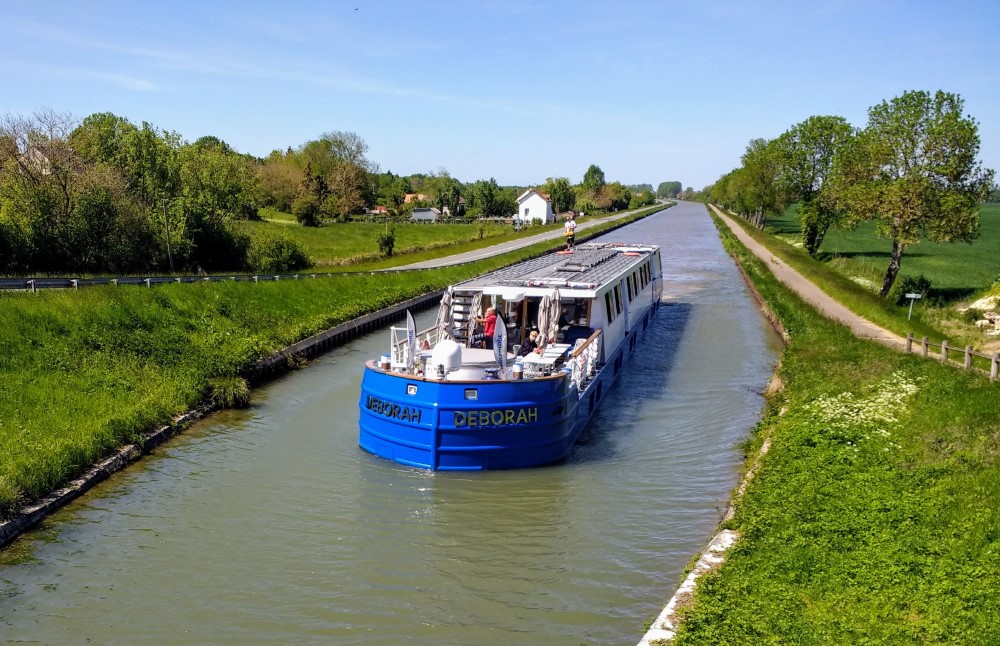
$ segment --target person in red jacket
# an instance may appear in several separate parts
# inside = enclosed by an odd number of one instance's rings
[[[483,325],[483,332],[473,336],[473,345],[477,347],[482,347],[491,348],[492,346],[497,317],[494,308],[488,307],[483,318],[475,318],[476,322]]]

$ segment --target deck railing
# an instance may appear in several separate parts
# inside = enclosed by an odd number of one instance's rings
[[[570,351],[568,361],[572,368],[572,373],[571,377],[578,390],[582,391],[588,381],[596,374],[601,354],[601,348],[603,340],[602,331],[597,329],[584,343]]]
[[[905,350],[908,354],[916,352],[925,357],[930,357],[930,348],[936,348],[935,356],[943,363],[960,366],[967,370],[975,370],[986,373],[985,364],[989,361],[988,373],[992,381],[1000,380],[1000,352],[995,352],[989,355],[973,351],[971,345],[966,345],[963,351],[957,348],[953,348],[949,345],[947,340],[937,343],[929,342],[926,336],[916,342],[912,333],[907,335]],[[950,358],[950,354],[958,354],[961,353],[962,361]],[[977,357],[986,361],[976,361]],[[917,348],[913,349],[916,343]]]

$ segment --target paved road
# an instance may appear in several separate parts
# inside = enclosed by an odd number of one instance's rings
[[[826,317],[848,326],[857,337],[868,338],[898,349],[905,349],[905,339],[866,320],[841,304],[793,269],[769,250],[750,236],[736,223],[716,207],[712,206],[714,211],[738,238],[740,242],[766,264],[777,278]]]
[[[507,242],[468,252],[420,262],[394,267],[385,271],[393,271],[411,269],[427,269],[476,261],[532,245],[539,242],[564,238],[564,233],[562,229],[557,229]],[[636,211],[623,211],[612,215],[578,222],[577,227],[577,236],[581,232],[604,223],[622,218],[630,215]]]

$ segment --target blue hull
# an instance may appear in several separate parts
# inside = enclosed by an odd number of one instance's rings
[[[636,346],[638,332],[644,331],[657,307],[653,306],[580,394],[566,372],[539,379],[456,382],[432,380],[381,370],[372,362],[367,362],[361,388],[359,445],[368,452],[404,465],[435,470],[470,471],[534,467],[554,463],[566,457]]]

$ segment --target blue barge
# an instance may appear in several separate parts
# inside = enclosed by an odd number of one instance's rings
[[[639,342],[661,302],[663,283],[658,245],[585,243],[572,250],[526,261],[450,287],[443,296],[434,328],[416,332],[409,316],[407,328],[392,328],[389,353],[366,362],[360,397],[359,445],[366,451],[401,464],[428,469],[459,471],[532,467],[553,463],[565,458]],[[477,333],[482,324],[489,326],[490,311],[496,314],[493,334]],[[532,331],[537,332],[537,347],[525,346]]]

